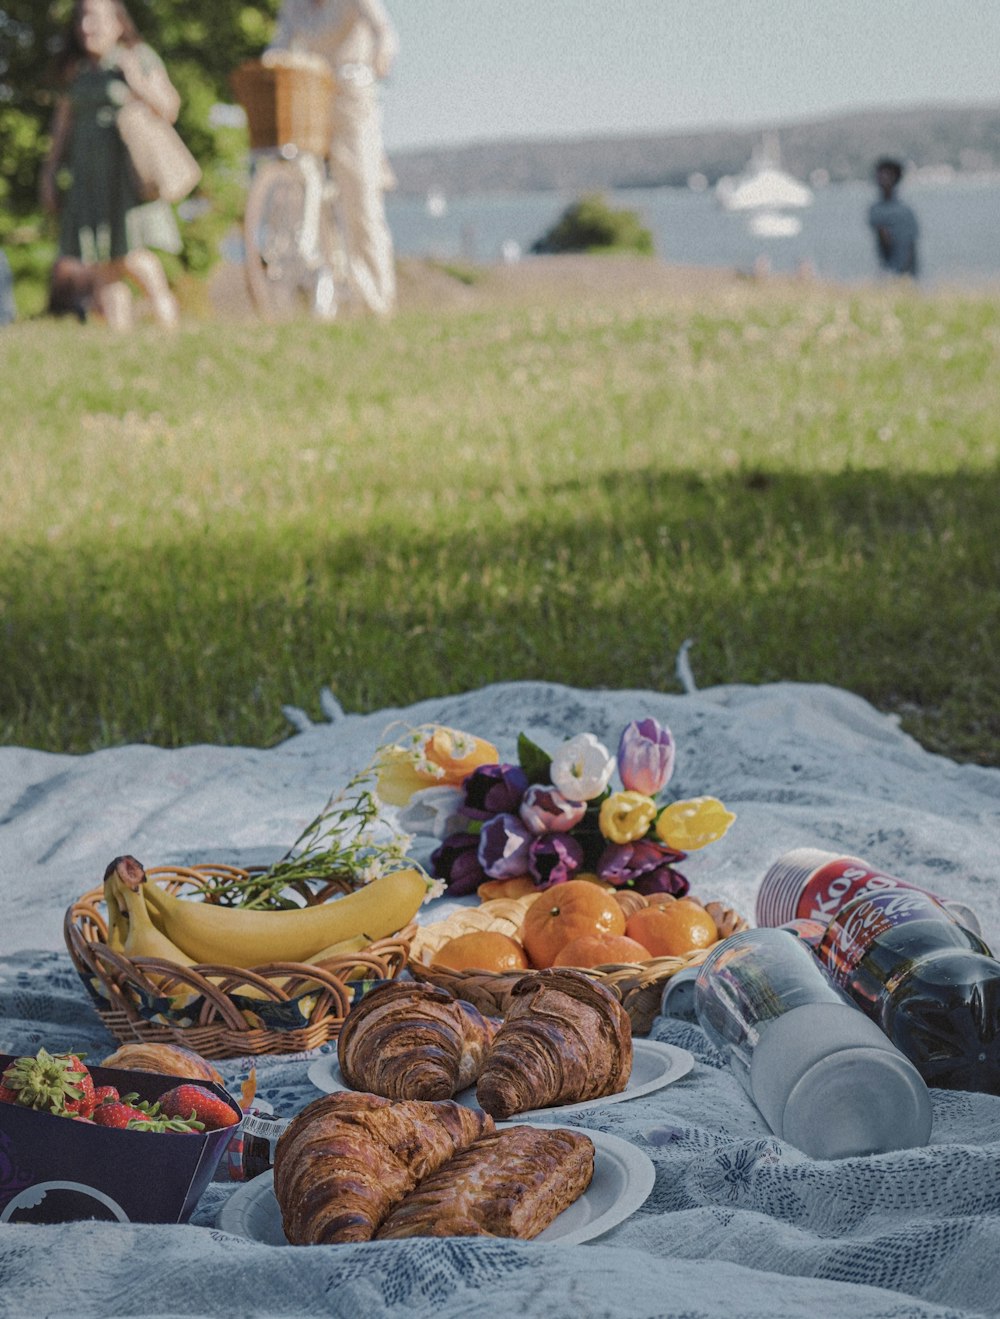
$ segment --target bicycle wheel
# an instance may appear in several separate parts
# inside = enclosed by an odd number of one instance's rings
[[[256,171],[247,199],[244,221],[245,261],[250,292],[259,311],[269,319],[287,318],[308,307],[313,281],[308,256],[302,248],[307,184],[301,168],[292,161],[270,160]]]

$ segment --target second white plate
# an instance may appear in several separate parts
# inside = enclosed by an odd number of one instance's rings
[[[571,1245],[594,1239],[631,1216],[648,1198],[655,1181],[655,1167],[646,1153],[622,1138],[596,1130],[578,1129],[593,1141],[595,1149],[594,1176],[587,1190],[533,1240]],[[218,1216],[218,1227],[225,1232],[267,1245],[286,1245],[279,1207],[273,1191],[273,1170],[269,1170],[236,1190],[224,1204]]]
[[[617,1093],[576,1103],[532,1110],[517,1114],[515,1120],[573,1113],[609,1104],[621,1102],[654,1092],[686,1075],[693,1068],[694,1056],[685,1049],[657,1041],[636,1038],[633,1042],[633,1067],[626,1089]],[[318,1057],[308,1068],[308,1079],[319,1090],[329,1093],[351,1089],[344,1082],[335,1052]],[[477,1107],[475,1086],[454,1096],[457,1102],[471,1108]]]

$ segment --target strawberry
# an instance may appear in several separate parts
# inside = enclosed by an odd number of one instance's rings
[[[121,1098],[117,1087],[110,1085],[100,1086],[95,1088],[95,1108],[100,1104],[110,1100],[117,1100]]]
[[[0,1079],[0,1096],[9,1091],[16,1095],[10,1102],[64,1116],[90,1116],[94,1105],[94,1085],[89,1072],[78,1055],[74,1053],[52,1055],[42,1047],[35,1056],[21,1056],[8,1066]]]
[[[139,1100],[135,1092],[122,1097],[107,1098],[95,1107],[92,1119],[93,1123],[106,1128],[136,1130],[155,1132],[191,1132],[203,1129],[203,1123],[160,1114],[159,1104]]]
[[[165,1116],[173,1118],[186,1118],[199,1121],[206,1129],[212,1130],[233,1125],[239,1120],[230,1105],[219,1096],[199,1085],[186,1083],[173,1088],[160,1096],[158,1101],[159,1109]]]

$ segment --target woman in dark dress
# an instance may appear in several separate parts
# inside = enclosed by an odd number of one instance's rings
[[[132,280],[147,296],[158,324],[171,328],[177,323],[177,306],[155,249],[179,251],[180,240],[172,210],[165,202],[142,203],[130,171],[127,155],[116,126],[117,110],[131,97],[140,97],[171,124],[176,118],[181,101],[158,56],[143,43],[121,0],[77,0],[60,63],[63,82],[52,125],[52,145],[41,176],[41,201],[46,210],[60,216],[59,258],[85,263],[93,277],[95,303],[113,328],[126,328],[131,322],[131,295],[125,280]],[[63,162],[69,166],[72,183],[62,199],[56,188],[56,174]]]

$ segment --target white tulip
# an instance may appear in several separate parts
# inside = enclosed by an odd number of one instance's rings
[[[441,841],[450,834],[467,828],[469,822],[457,812],[465,799],[461,789],[448,786],[433,786],[415,792],[405,807],[400,810],[398,820],[400,827],[408,832],[421,835],[429,835]]]
[[[615,768],[615,760],[604,745],[592,734],[584,733],[571,739],[558,748],[552,759],[551,770],[552,783],[564,797],[571,801],[588,801],[600,795],[607,788]]]

